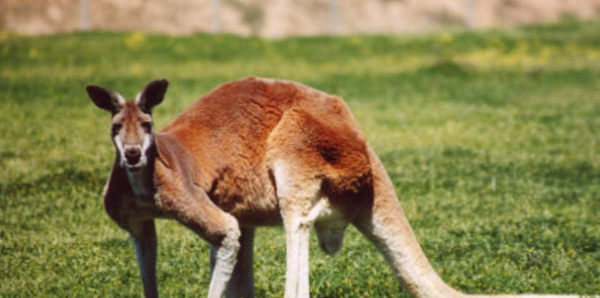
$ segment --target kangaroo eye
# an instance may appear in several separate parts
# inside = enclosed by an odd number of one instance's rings
[[[122,128],[122,124],[118,123],[116,123],[112,125],[112,127],[111,131],[112,135],[116,135],[121,129]]]
[[[150,133],[152,130],[152,122],[143,122],[141,123],[142,127],[146,133]]]

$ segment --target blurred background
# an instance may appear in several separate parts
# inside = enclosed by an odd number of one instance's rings
[[[52,33],[87,29],[153,31],[174,34],[186,34],[198,32],[228,33],[269,37],[333,34],[413,32],[418,31],[429,31],[442,28],[482,28],[496,26],[506,26],[557,21],[566,18],[589,19],[600,13],[600,0],[374,0],[370,1],[354,0],[310,0],[300,1],[278,0],[65,0],[0,0],[0,29],[22,33]]]

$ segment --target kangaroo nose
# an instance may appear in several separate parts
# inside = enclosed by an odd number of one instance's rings
[[[127,161],[130,165],[134,165],[138,163],[140,159],[141,155],[141,152],[139,148],[137,147],[129,147],[125,149],[125,156],[127,160]]]

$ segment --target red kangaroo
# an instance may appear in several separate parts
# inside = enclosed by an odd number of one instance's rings
[[[157,244],[154,218],[168,218],[176,220],[210,243],[212,275],[208,297],[254,297],[252,260],[254,227],[283,224],[286,234],[287,263],[285,282],[285,298],[309,298],[309,235],[311,227],[315,228],[321,248],[330,255],[340,250],[345,229],[352,224],[379,249],[408,292],[415,298],[443,298],[492,297],[488,295],[467,295],[452,289],[436,273],[421,249],[397,199],[392,183],[378,157],[367,143],[348,108],[341,99],[293,82],[254,78],[247,78],[221,85],[200,99],[159,132],[153,130],[152,109],[163,100],[168,84],[166,80],[151,81],[134,99],[126,101],[119,94],[106,88],[93,85],[86,86],[89,96],[96,105],[112,114],[112,140],[116,149],[116,156],[112,172],[104,191],[105,208],[110,217],[131,235],[136,252],[146,297],[158,297],[155,269]],[[528,295],[500,295],[496,297],[562,297],[566,296]]]

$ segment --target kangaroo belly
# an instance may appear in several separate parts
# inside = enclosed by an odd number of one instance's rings
[[[234,216],[238,221],[241,226],[276,226],[282,224],[282,218],[277,203],[274,198],[249,197],[234,196],[230,197],[221,197],[215,198],[215,203],[223,210]]]
[[[281,225],[282,221],[276,196],[271,182],[267,173],[238,173],[230,172],[221,176],[213,181],[211,188],[207,193],[213,202],[223,210],[234,216],[238,221],[241,226],[266,226]]]

